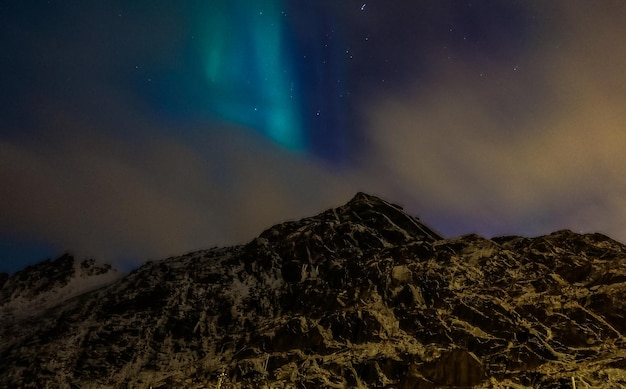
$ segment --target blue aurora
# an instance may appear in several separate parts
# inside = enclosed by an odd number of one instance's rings
[[[285,19],[286,15],[281,0],[228,0],[210,2],[203,11],[199,20],[205,28],[201,41],[203,48],[203,70],[208,82],[211,98],[211,110],[219,119],[253,128],[259,131],[273,141],[291,150],[301,150],[305,149],[304,124],[302,119],[299,89],[293,60],[290,56],[291,50]]]
[[[344,77],[341,34],[337,32],[335,37],[328,34],[334,24],[327,9],[310,1],[287,5],[283,0],[215,0],[194,8],[194,19],[200,36],[198,49],[202,64],[202,73],[208,89],[208,103],[210,112],[217,120],[251,128],[285,149],[318,157],[332,163],[342,163],[349,149],[348,132],[345,122],[345,101],[349,95]]]

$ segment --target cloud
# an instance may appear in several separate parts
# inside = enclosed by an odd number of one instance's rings
[[[202,128],[188,131],[195,134],[194,140],[170,137],[159,128],[150,129],[152,137],[120,137],[94,128],[93,123],[79,121],[76,116],[66,117],[57,115],[47,119],[58,127],[52,136],[18,142],[0,142],[0,180],[4,183],[0,190],[0,231],[52,242],[81,256],[94,256],[107,261],[136,263],[151,258],[159,258],[209,246],[246,242],[274,223],[290,218],[306,216],[346,200],[351,192],[341,180],[326,170],[308,163],[300,156],[288,153],[239,128]]]
[[[626,90],[624,74],[626,51],[617,41],[626,32],[623,24],[624,8],[617,3],[594,4],[563,2],[543,18],[538,37],[527,49],[519,64],[502,64],[488,68],[469,63],[451,66],[445,59],[437,58],[438,63],[431,82],[414,86],[411,93],[399,95],[384,95],[370,103],[366,110],[376,161],[382,161],[382,166],[371,167],[406,184],[407,191],[440,215],[456,214],[457,224],[439,227],[455,232],[510,233],[540,234],[559,228],[605,232],[626,242],[626,178],[621,171],[626,162],[626,116],[623,112]]]

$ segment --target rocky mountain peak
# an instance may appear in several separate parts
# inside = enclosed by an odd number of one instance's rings
[[[276,259],[281,258],[300,266],[304,264],[317,265],[331,258],[361,257],[372,250],[377,250],[415,243],[429,244],[443,238],[442,236],[416,218],[405,213],[400,206],[392,204],[372,195],[359,193],[345,205],[321,213],[315,216],[274,226],[264,232],[247,246],[247,250],[272,256]]]
[[[29,266],[24,269],[6,277],[5,281],[0,285],[0,313],[5,316],[5,320],[35,315],[72,297],[100,287],[105,284],[112,282],[120,276],[111,265],[98,263],[93,259],[87,259],[79,262],[70,254],[66,253],[54,260],[46,260],[38,264]]]
[[[344,206],[340,208],[345,216],[352,214],[358,218],[352,222],[362,221],[368,223],[372,228],[384,231],[395,230],[409,236],[409,240],[413,239],[431,242],[438,240],[443,239],[441,235],[423,223],[417,218],[406,214],[401,206],[386,201],[374,196],[360,192]]]
[[[618,388],[626,386],[626,246],[600,234],[578,234],[565,230],[535,238],[513,236],[489,239],[471,234],[447,240],[397,206],[361,192],[346,204],[311,217],[272,226],[247,245],[199,251],[147,264],[112,283],[23,317],[0,320],[0,387],[52,387],[255,388],[491,388]],[[59,275],[69,272],[66,258],[58,263]],[[30,288],[21,288],[18,295],[32,295]],[[16,301],[13,291],[4,306]],[[9,278],[3,288],[17,282]]]

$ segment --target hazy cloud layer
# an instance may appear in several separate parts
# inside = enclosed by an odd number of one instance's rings
[[[1,230],[55,243],[81,256],[92,256],[119,263],[159,258],[213,245],[221,245],[247,242],[273,223],[309,215],[346,200],[350,193],[345,184],[328,172],[238,129],[213,129],[204,136],[197,136],[194,147],[161,133],[151,141],[144,138],[141,142],[135,143],[105,135],[101,132],[83,130],[87,124],[65,123],[75,131],[63,130],[63,136],[24,144],[0,143],[0,178],[4,184],[0,189],[0,210]]]
[[[433,207],[432,213],[456,215],[456,225],[440,225],[445,229],[456,232],[513,233],[540,234],[560,227],[586,231],[601,231],[626,241],[626,177],[623,172],[626,161],[626,117],[623,110],[626,93],[626,47],[615,44],[617,37],[624,36],[624,7],[617,3],[562,2],[561,7],[555,7],[554,14],[542,14],[546,20],[553,18],[549,29],[545,26],[531,52],[503,71],[468,64],[464,69],[441,59],[433,81],[426,86],[417,84],[410,94],[384,96],[374,100],[367,112],[371,120],[370,132],[377,155],[373,160],[383,162],[383,168],[401,182],[423,203]]]

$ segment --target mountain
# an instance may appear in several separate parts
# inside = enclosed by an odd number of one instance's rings
[[[70,254],[65,254],[54,261],[47,260],[34,266],[30,266],[10,277],[5,273],[0,274],[0,312],[3,324],[16,321],[32,316],[36,316],[68,299],[98,288],[120,278],[120,274],[108,264],[99,264],[93,258],[78,263]]]
[[[4,279],[0,292],[0,313],[12,309],[12,316],[2,314],[0,321],[0,387],[41,388],[415,388],[626,388],[626,246],[600,234],[577,234],[566,230],[535,238],[507,237],[488,239],[472,234],[447,240],[418,219],[404,213],[399,206],[360,192],[347,204],[312,217],[273,226],[246,245],[200,251],[146,264],[129,274],[81,294],[72,293],[47,305],[36,304],[25,314],[17,315],[20,306],[31,306],[37,297],[68,285],[80,267],[66,259],[44,263]]]

